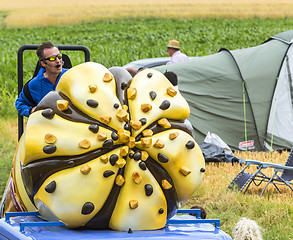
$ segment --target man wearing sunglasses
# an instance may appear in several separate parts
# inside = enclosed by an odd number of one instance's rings
[[[36,53],[39,59],[41,67],[39,71],[37,76],[26,83],[21,92],[18,98],[15,103],[15,105],[20,115],[28,117],[32,113],[33,113],[38,103],[42,100],[45,95],[51,91],[55,90],[60,78],[67,70],[62,68],[62,55],[57,47],[51,42],[48,41],[41,44],[38,48]]]

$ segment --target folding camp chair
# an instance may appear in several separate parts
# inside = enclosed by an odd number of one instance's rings
[[[281,192],[278,186],[283,185],[289,187],[293,192],[293,180],[292,182],[293,176],[293,147],[291,150],[285,165],[277,164],[270,163],[252,160],[244,160],[245,164],[244,168],[238,173],[228,186],[228,189],[237,189],[245,194],[252,182],[257,186],[261,186],[261,183],[266,182],[266,184],[261,193],[260,198],[269,184],[273,184],[281,194]],[[249,166],[253,166],[251,165],[256,165],[256,172],[252,173],[245,172]],[[269,176],[262,171],[268,168],[275,170],[272,176]]]

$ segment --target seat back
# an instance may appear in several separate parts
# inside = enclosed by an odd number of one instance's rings
[[[289,170],[285,169],[282,174],[281,177],[286,181],[291,181],[293,178],[293,170]],[[285,164],[285,166],[288,166],[293,167],[293,148],[291,148],[291,150],[287,160]]]
[[[62,56],[63,68],[67,68],[68,69],[72,67],[72,64],[70,59],[68,55],[64,54],[62,54]],[[38,61],[33,75],[33,78],[36,77],[41,67],[40,61]]]

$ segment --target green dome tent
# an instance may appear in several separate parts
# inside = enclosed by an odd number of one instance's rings
[[[230,51],[226,49],[222,49],[216,54],[191,59],[187,61],[163,66],[157,68],[160,72],[171,71],[177,73],[179,90],[189,103],[191,112],[189,119],[195,129],[195,137],[198,142],[202,142],[208,132],[215,133],[234,150],[253,149],[257,150],[288,149],[293,146],[293,36],[293,29],[274,36],[258,46],[249,48]]]

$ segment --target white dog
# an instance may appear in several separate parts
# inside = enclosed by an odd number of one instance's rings
[[[261,234],[262,229],[256,222],[247,218],[243,217],[238,221],[234,227],[232,234],[233,234],[234,240],[262,240],[262,232]]]

